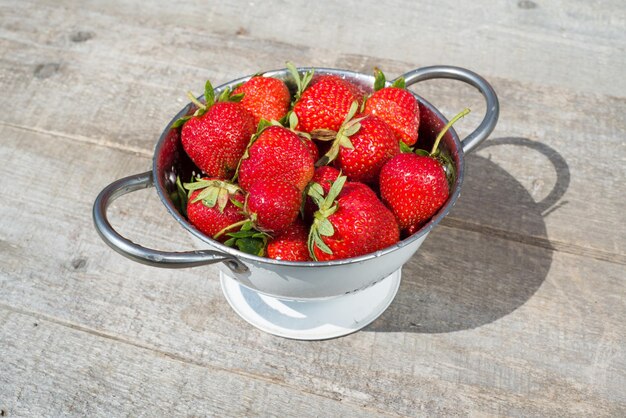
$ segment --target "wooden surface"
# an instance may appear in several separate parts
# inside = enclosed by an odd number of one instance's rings
[[[622,1],[560,1],[452,2],[285,2],[277,1],[189,2],[141,1],[0,0],[0,384],[0,416],[569,416],[626,416],[626,227],[626,116],[626,8]],[[390,308],[363,332],[325,342],[290,341],[262,333],[241,320],[224,301],[214,267],[172,271],[145,267],[117,255],[100,240],[92,226],[91,207],[96,194],[112,180],[149,169],[155,140],[171,117],[186,103],[185,90],[199,91],[207,77],[216,84],[259,71],[283,67],[286,59],[303,66],[327,66],[367,72],[379,65],[392,77],[422,65],[456,64],[479,72],[494,85],[501,102],[500,122],[489,140],[467,158],[467,177],[457,206],[404,268],[400,291]],[[123,234],[143,244],[167,250],[204,248],[169,216],[152,189],[132,194],[114,203],[111,219]],[[478,92],[453,81],[429,81],[413,88],[449,116],[468,105],[475,111],[457,126],[466,135],[479,123],[484,106]]]

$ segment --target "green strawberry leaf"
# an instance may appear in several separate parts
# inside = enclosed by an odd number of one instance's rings
[[[239,250],[246,253],[259,256],[264,256],[265,252],[265,243],[261,240],[253,238],[241,238],[236,240],[236,245]]]
[[[404,78],[403,77],[399,77],[393,81],[392,86],[393,87],[399,88],[402,89],[406,89],[406,82]]]
[[[270,237],[268,234],[251,229],[242,230],[236,232],[228,233],[227,236],[230,237],[225,243],[226,245],[235,246],[240,250],[247,253],[260,256],[264,255],[268,240]],[[247,225],[252,225],[249,221]]]
[[[383,72],[378,68],[374,68],[375,81],[374,84],[374,91],[377,91],[385,87],[386,82],[386,78]]]
[[[217,202],[219,210],[221,214],[224,210],[229,201],[229,197],[230,195],[229,191],[225,188],[220,188],[218,189]]]
[[[238,208],[243,210],[244,208],[244,207],[243,203],[233,198],[234,199],[230,199],[231,203]]]
[[[187,194],[183,186],[179,176],[177,176],[176,181],[176,192],[171,195],[172,200],[174,204],[178,209],[180,213],[182,213],[186,218],[187,214],[186,210],[187,204]]]
[[[205,84],[205,89],[204,94],[206,106],[207,108],[213,105],[215,101],[215,95],[213,87],[209,80],[207,80]],[[225,90],[226,91],[229,89]]]
[[[331,222],[326,218],[325,218],[318,223],[318,230],[320,235],[325,236],[330,236],[334,235],[335,231],[333,226]]]
[[[245,93],[240,93],[236,94],[230,95],[228,101],[233,102],[241,102],[243,99],[245,95]]]
[[[343,132],[344,137],[349,137],[354,135],[355,134],[360,130],[361,126],[362,125],[358,122],[349,125],[346,128]]]
[[[413,149],[404,142],[405,141],[400,140],[399,142],[400,150],[403,153],[409,153],[413,152]]]
[[[217,101],[220,102],[225,102],[229,101],[231,92],[231,89],[228,87],[224,89],[219,96]]]
[[[297,102],[308,85],[313,78],[314,70],[311,70],[305,73],[301,76],[293,63],[287,61],[286,66],[289,72],[295,81],[297,90],[292,102],[292,105]]]
[[[207,187],[199,193],[196,197],[191,203],[195,203],[201,200],[203,205],[210,208],[214,207],[217,201],[218,196],[220,188],[216,187]]]
[[[353,101],[350,107],[349,111],[344,120],[342,124],[343,126],[347,123],[354,117],[357,112],[359,108],[359,104],[357,100]]]
[[[418,149],[414,151],[415,153],[416,154],[422,156],[430,156],[430,153],[427,151],[422,149]]]
[[[295,112],[291,111],[288,116],[288,125],[291,130],[295,130],[298,125],[299,121],[297,114]]]
[[[330,208],[341,191],[347,179],[347,176],[340,175],[333,183],[330,189],[328,194],[325,199],[324,205],[326,209]]]
[[[177,128],[183,126],[192,116],[187,115],[189,116],[184,116],[178,119],[172,124],[172,128]]]
[[[332,250],[328,247],[319,234],[315,234],[314,237],[314,241],[316,246],[322,251],[328,254],[333,254]]]

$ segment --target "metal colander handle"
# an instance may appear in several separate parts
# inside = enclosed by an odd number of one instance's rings
[[[230,255],[216,251],[208,250],[203,250],[183,252],[168,252],[151,249],[141,246],[120,235],[111,225],[107,217],[107,210],[110,203],[119,197],[128,193],[154,186],[152,171],[130,176],[118,180],[110,184],[102,190],[96,199],[93,208],[93,218],[96,229],[103,240],[117,252],[128,258],[143,264],[159,267],[170,268],[182,268],[193,267],[223,262],[235,272],[244,272],[248,270],[246,266],[234,257]]]
[[[499,103],[496,93],[489,83],[479,75],[469,70],[459,67],[438,65],[416,69],[406,73],[401,76],[405,79],[407,87],[421,81],[440,78],[458,80],[473,86],[477,88],[484,97],[486,101],[486,114],[479,126],[462,141],[463,152],[466,153],[472,150],[485,140],[495,128],[499,114]]]

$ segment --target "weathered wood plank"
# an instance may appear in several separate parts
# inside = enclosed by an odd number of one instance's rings
[[[107,248],[93,231],[89,211],[93,198],[105,181],[91,173],[107,171],[113,177],[138,170],[148,162],[148,157],[4,126],[1,158],[11,164],[0,168],[3,180],[0,234],[3,250],[0,254],[0,302],[7,310],[17,310],[56,324],[163,353],[189,363],[279,382],[291,390],[400,415],[466,414],[551,415],[591,414],[618,415],[625,409],[626,358],[621,320],[626,313],[622,266],[446,226],[436,229],[405,269],[401,291],[389,310],[365,331],[334,341],[311,343],[289,341],[265,335],[238,319],[222,298],[213,267],[164,272],[127,261]],[[161,248],[179,249],[197,245],[165,213],[150,190],[127,197],[115,204],[113,223],[135,240]],[[65,163],[82,157],[83,164]],[[28,143],[38,143],[37,150],[29,149]]]
[[[368,72],[376,64],[397,74],[423,62],[389,60],[385,54],[367,56],[355,54],[356,50],[327,50],[243,35],[234,36],[216,29],[201,31],[193,30],[192,8],[181,11],[180,21],[192,20],[191,30],[170,22],[165,30],[156,24],[160,12],[150,5],[140,21],[128,10],[98,6],[68,17],[61,5],[43,4],[31,13],[24,13],[19,7],[29,7],[27,2],[4,13],[6,24],[0,33],[0,41],[8,53],[0,61],[0,74],[5,81],[7,95],[0,97],[0,104],[7,109],[0,118],[0,123],[71,137],[79,141],[109,145],[149,155],[160,130],[185,101],[183,90],[199,86],[206,75],[218,82],[255,71],[280,66],[287,58],[303,64],[345,67]],[[626,221],[626,215],[621,208],[621,198],[626,191],[618,179],[626,177],[626,165],[617,163],[626,157],[620,133],[626,131],[626,118],[621,111],[626,101],[618,80],[612,96],[604,96],[565,84],[552,86],[545,77],[529,82],[514,81],[485,72],[500,94],[502,108],[500,123],[489,143],[468,159],[468,174],[463,196],[448,222],[449,226],[534,242],[547,247],[613,262],[626,263],[626,231],[613,227]],[[414,88],[450,115],[469,104],[476,112],[458,125],[459,132],[466,133],[478,122],[483,104],[475,92],[454,82],[429,82]],[[587,5],[568,6],[585,17]],[[89,28],[96,35],[79,37],[80,28]],[[127,39],[136,40],[122,49]],[[85,42],[72,42],[72,36]],[[515,187],[513,194],[506,185]],[[114,24],[117,31],[108,30]]]
[[[453,1],[408,3],[400,0],[387,1],[383,7],[372,1],[342,3],[318,2],[314,4],[275,1],[255,2],[231,2],[219,5],[190,3],[176,7],[166,7],[158,0],[137,3],[120,1],[94,1],[86,8],[75,0],[10,3],[11,8],[37,14],[62,15],[64,20],[85,31],[93,31],[84,19],[90,17],[117,26],[131,23],[160,31],[166,38],[181,28],[200,37],[209,32],[224,36],[225,40],[219,45],[228,49],[250,39],[274,42],[307,49],[317,49],[331,60],[339,54],[350,53],[382,59],[415,62],[422,64],[445,63],[475,68],[482,73],[532,83],[564,87],[576,91],[613,95],[626,93],[626,83],[615,76],[614,69],[626,65],[626,15],[620,0],[604,1],[602,7],[582,0],[541,3],[530,1],[489,3],[475,7],[460,7]],[[160,53],[142,38],[136,41],[139,50],[151,54]],[[33,25],[35,32],[46,39],[46,30]],[[118,36],[128,43],[120,34],[110,33],[111,38]],[[224,51],[220,56],[228,56],[231,51]],[[167,48],[172,44],[163,43],[160,47]],[[279,19],[281,24],[267,24]],[[255,71],[259,68],[253,65],[250,69]]]
[[[302,5],[280,2],[187,3],[173,7],[157,0],[138,2],[0,1],[0,162],[0,376],[0,409],[12,415],[137,415],[147,413],[238,415],[334,415],[397,414],[401,415],[626,416],[626,337],[621,319],[626,315],[626,235],[623,205],[626,151],[624,147],[626,82],[619,72],[626,60],[626,17],[621,2],[513,2],[460,9],[447,0],[433,5],[394,1],[384,4],[311,3],[303,13]],[[262,69],[279,68],[287,58],[301,65],[331,66],[366,71],[379,64],[391,77],[416,66],[444,63],[469,67],[489,78],[500,95],[503,113],[490,142],[468,157],[468,174],[458,206],[406,266],[400,293],[388,311],[365,331],[334,341],[306,343],[277,339],[255,330],[236,317],[222,298],[214,267],[171,272],[151,269],[121,258],[99,240],[91,225],[90,208],[97,192],[111,180],[148,169],[154,141],[169,118],[186,102],[183,91],[200,87],[207,76],[217,83]],[[144,244],[171,250],[203,247],[180,229],[148,189],[116,202],[111,218],[123,233]],[[464,135],[478,122],[483,106],[476,92],[452,82],[428,82],[414,88],[449,115],[468,105],[475,111],[457,127]],[[280,24],[267,24],[269,13],[280,9]]]
[[[385,412],[369,410],[365,407],[310,394],[284,385],[280,380],[270,380],[240,371],[190,362],[178,357],[85,332],[0,307],[0,356],[2,360],[2,372],[0,376],[0,415],[9,417],[56,416],[82,416],[100,417],[123,416],[212,416],[227,417],[250,416],[383,416]]]

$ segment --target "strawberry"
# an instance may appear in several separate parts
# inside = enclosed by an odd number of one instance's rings
[[[228,237],[224,243],[230,246],[236,246],[242,251],[264,257],[267,244],[271,234],[279,235],[290,227],[297,217],[301,206],[302,198],[302,192],[298,189],[284,180],[270,179],[255,181],[249,189],[243,205],[236,202],[243,214],[243,218],[223,228],[212,237],[216,239],[221,239],[224,235]]]
[[[404,79],[400,78],[391,86],[385,88],[385,77],[381,70],[376,69],[375,93],[368,98],[365,103],[364,113],[376,115],[386,122],[399,140],[404,142],[407,146],[412,146],[417,142],[420,119],[420,114],[419,103],[413,94],[404,88]]]
[[[283,81],[272,77],[254,76],[233,91],[233,95],[243,94],[241,105],[254,115],[256,126],[262,118],[269,121],[282,119],[287,113],[290,105],[291,97],[288,87]]]
[[[239,103],[227,101],[230,93],[227,89],[220,97],[219,101],[215,103],[214,92],[211,84],[207,81],[205,88],[205,104],[201,103],[189,93],[191,99],[199,107],[193,116],[186,116],[175,122],[174,127],[183,126],[181,132],[181,141],[185,151],[191,159],[207,176],[223,179],[231,178],[235,172],[238,164],[255,130],[254,116]]]
[[[442,161],[443,156],[438,155],[437,148],[440,141],[444,134],[455,121],[467,114],[470,110],[466,109],[449,122],[440,133],[436,139],[431,152],[420,151],[420,154],[408,153],[399,154],[384,165],[380,173],[379,181],[381,197],[383,201],[393,212],[401,229],[410,235],[415,232],[442,207],[449,197],[449,180],[448,173],[452,175],[451,169],[446,170]]]
[[[350,82],[334,75],[322,75],[315,79],[308,88],[304,90],[300,98],[294,105],[293,112],[297,115],[299,122],[297,129],[306,132],[310,133],[317,130],[327,130],[338,131],[342,123],[349,111],[352,103],[355,101],[362,103],[363,95],[359,88]]]
[[[319,210],[315,213],[308,240],[308,247],[313,259],[323,261],[354,257],[380,250],[396,243],[399,239],[399,228],[393,215],[384,205],[370,188],[363,183],[353,182],[346,182],[346,176],[339,176],[324,198],[322,185],[314,184],[309,190],[309,194],[319,206]]]
[[[314,171],[314,162],[312,154],[304,139],[288,129],[281,126],[269,126],[261,131],[259,135],[252,140],[240,164],[238,175],[238,182],[244,190],[249,191],[253,183],[260,180],[275,179],[282,179],[302,191],[312,178]]]
[[[309,261],[311,260],[307,245],[308,233],[308,229],[304,223],[300,218],[296,218],[296,220],[284,231],[268,242],[267,247],[267,256],[274,259],[292,261]]]
[[[246,212],[248,213],[258,229],[262,231],[279,233],[287,229],[294,221],[298,215],[302,201],[302,194],[301,190],[285,180],[277,179],[263,179],[255,182],[249,187],[246,205]]]
[[[213,178],[204,178],[194,182],[184,184],[185,189],[190,191],[187,203],[186,210],[187,216],[189,220],[196,228],[209,237],[213,237],[224,228],[245,218],[240,208],[244,200],[244,196],[242,190],[237,186],[228,182]],[[224,237],[218,237],[218,240],[224,242]]]
[[[340,168],[350,181],[369,183],[376,183],[380,170],[385,163],[394,156],[400,153],[399,143],[394,134],[383,120],[373,115],[368,115],[354,119],[352,119],[357,109],[358,104],[354,102],[346,119],[336,136],[330,149],[317,164],[324,164],[333,161],[336,167]]]

